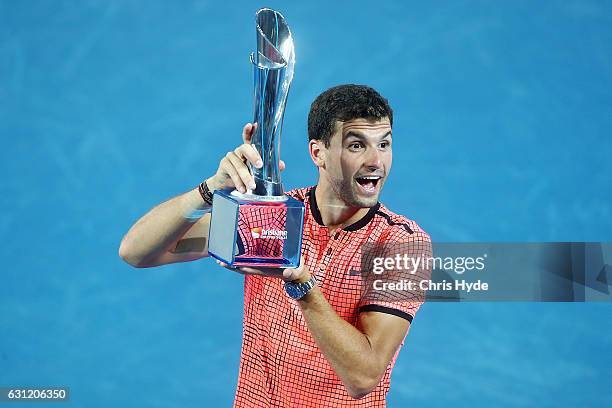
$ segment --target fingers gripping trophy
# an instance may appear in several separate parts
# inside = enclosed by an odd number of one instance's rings
[[[251,54],[251,60],[254,70],[254,121],[256,126],[251,142],[261,156],[263,163],[261,167],[249,166],[255,180],[255,189],[242,193],[236,190],[215,190],[210,225],[208,251],[210,255],[231,266],[249,266],[291,268],[298,267],[300,262],[304,209],[303,203],[284,194],[279,167],[280,137],[287,98],[294,71],[295,56],[292,36],[284,17],[276,11],[263,8],[256,13],[257,51]]]

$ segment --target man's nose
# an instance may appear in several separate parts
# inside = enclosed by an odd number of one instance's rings
[[[370,148],[367,152],[366,159],[364,165],[372,169],[378,169],[382,167],[381,154],[381,153],[378,149],[374,148]]]

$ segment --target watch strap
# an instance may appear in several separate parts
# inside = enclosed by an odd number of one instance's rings
[[[296,300],[300,299],[308,293],[316,284],[316,280],[314,276],[312,276],[308,281],[299,283],[291,282],[285,282],[285,288],[288,295],[292,298]]]

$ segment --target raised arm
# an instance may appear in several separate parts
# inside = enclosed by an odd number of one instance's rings
[[[210,208],[199,193],[198,188],[194,189],[173,198],[154,207],[134,224],[123,238],[119,250],[120,257],[134,267],[152,267],[171,263],[191,261],[208,256],[208,229],[211,214],[205,215],[198,219],[193,216],[198,212]],[[205,181],[210,191],[227,188],[235,188],[243,192],[248,188],[254,188],[254,180],[246,163],[248,162],[258,167],[262,166],[260,155],[249,142],[256,126],[248,123],[243,129],[243,144],[228,153],[220,162],[217,172]]]
[[[209,205],[205,203],[197,188],[196,188],[158,205],[149,211],[132,226],[121,242],[119,254],[122,259],[134,267],[151,267],[171,263],[188,261],[197,259],[207,256],[208,225],[211,214],[206,214],[197,221],[188,217],[196,211],[210,209]]]

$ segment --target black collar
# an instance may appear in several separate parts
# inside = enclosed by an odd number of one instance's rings
[[[375,214],[380,208],[380,202],[378,202],[372,207],[371,207],[364,217],[352,224],[341,229],[347,231],[355,231],[367,225],[371,221]],[[316,185],[310,188],[308,193],[311,213],[316,222],[321,226],[325,226],[323,222],[321,214],[316,201],[316,194],[315,196]]]

